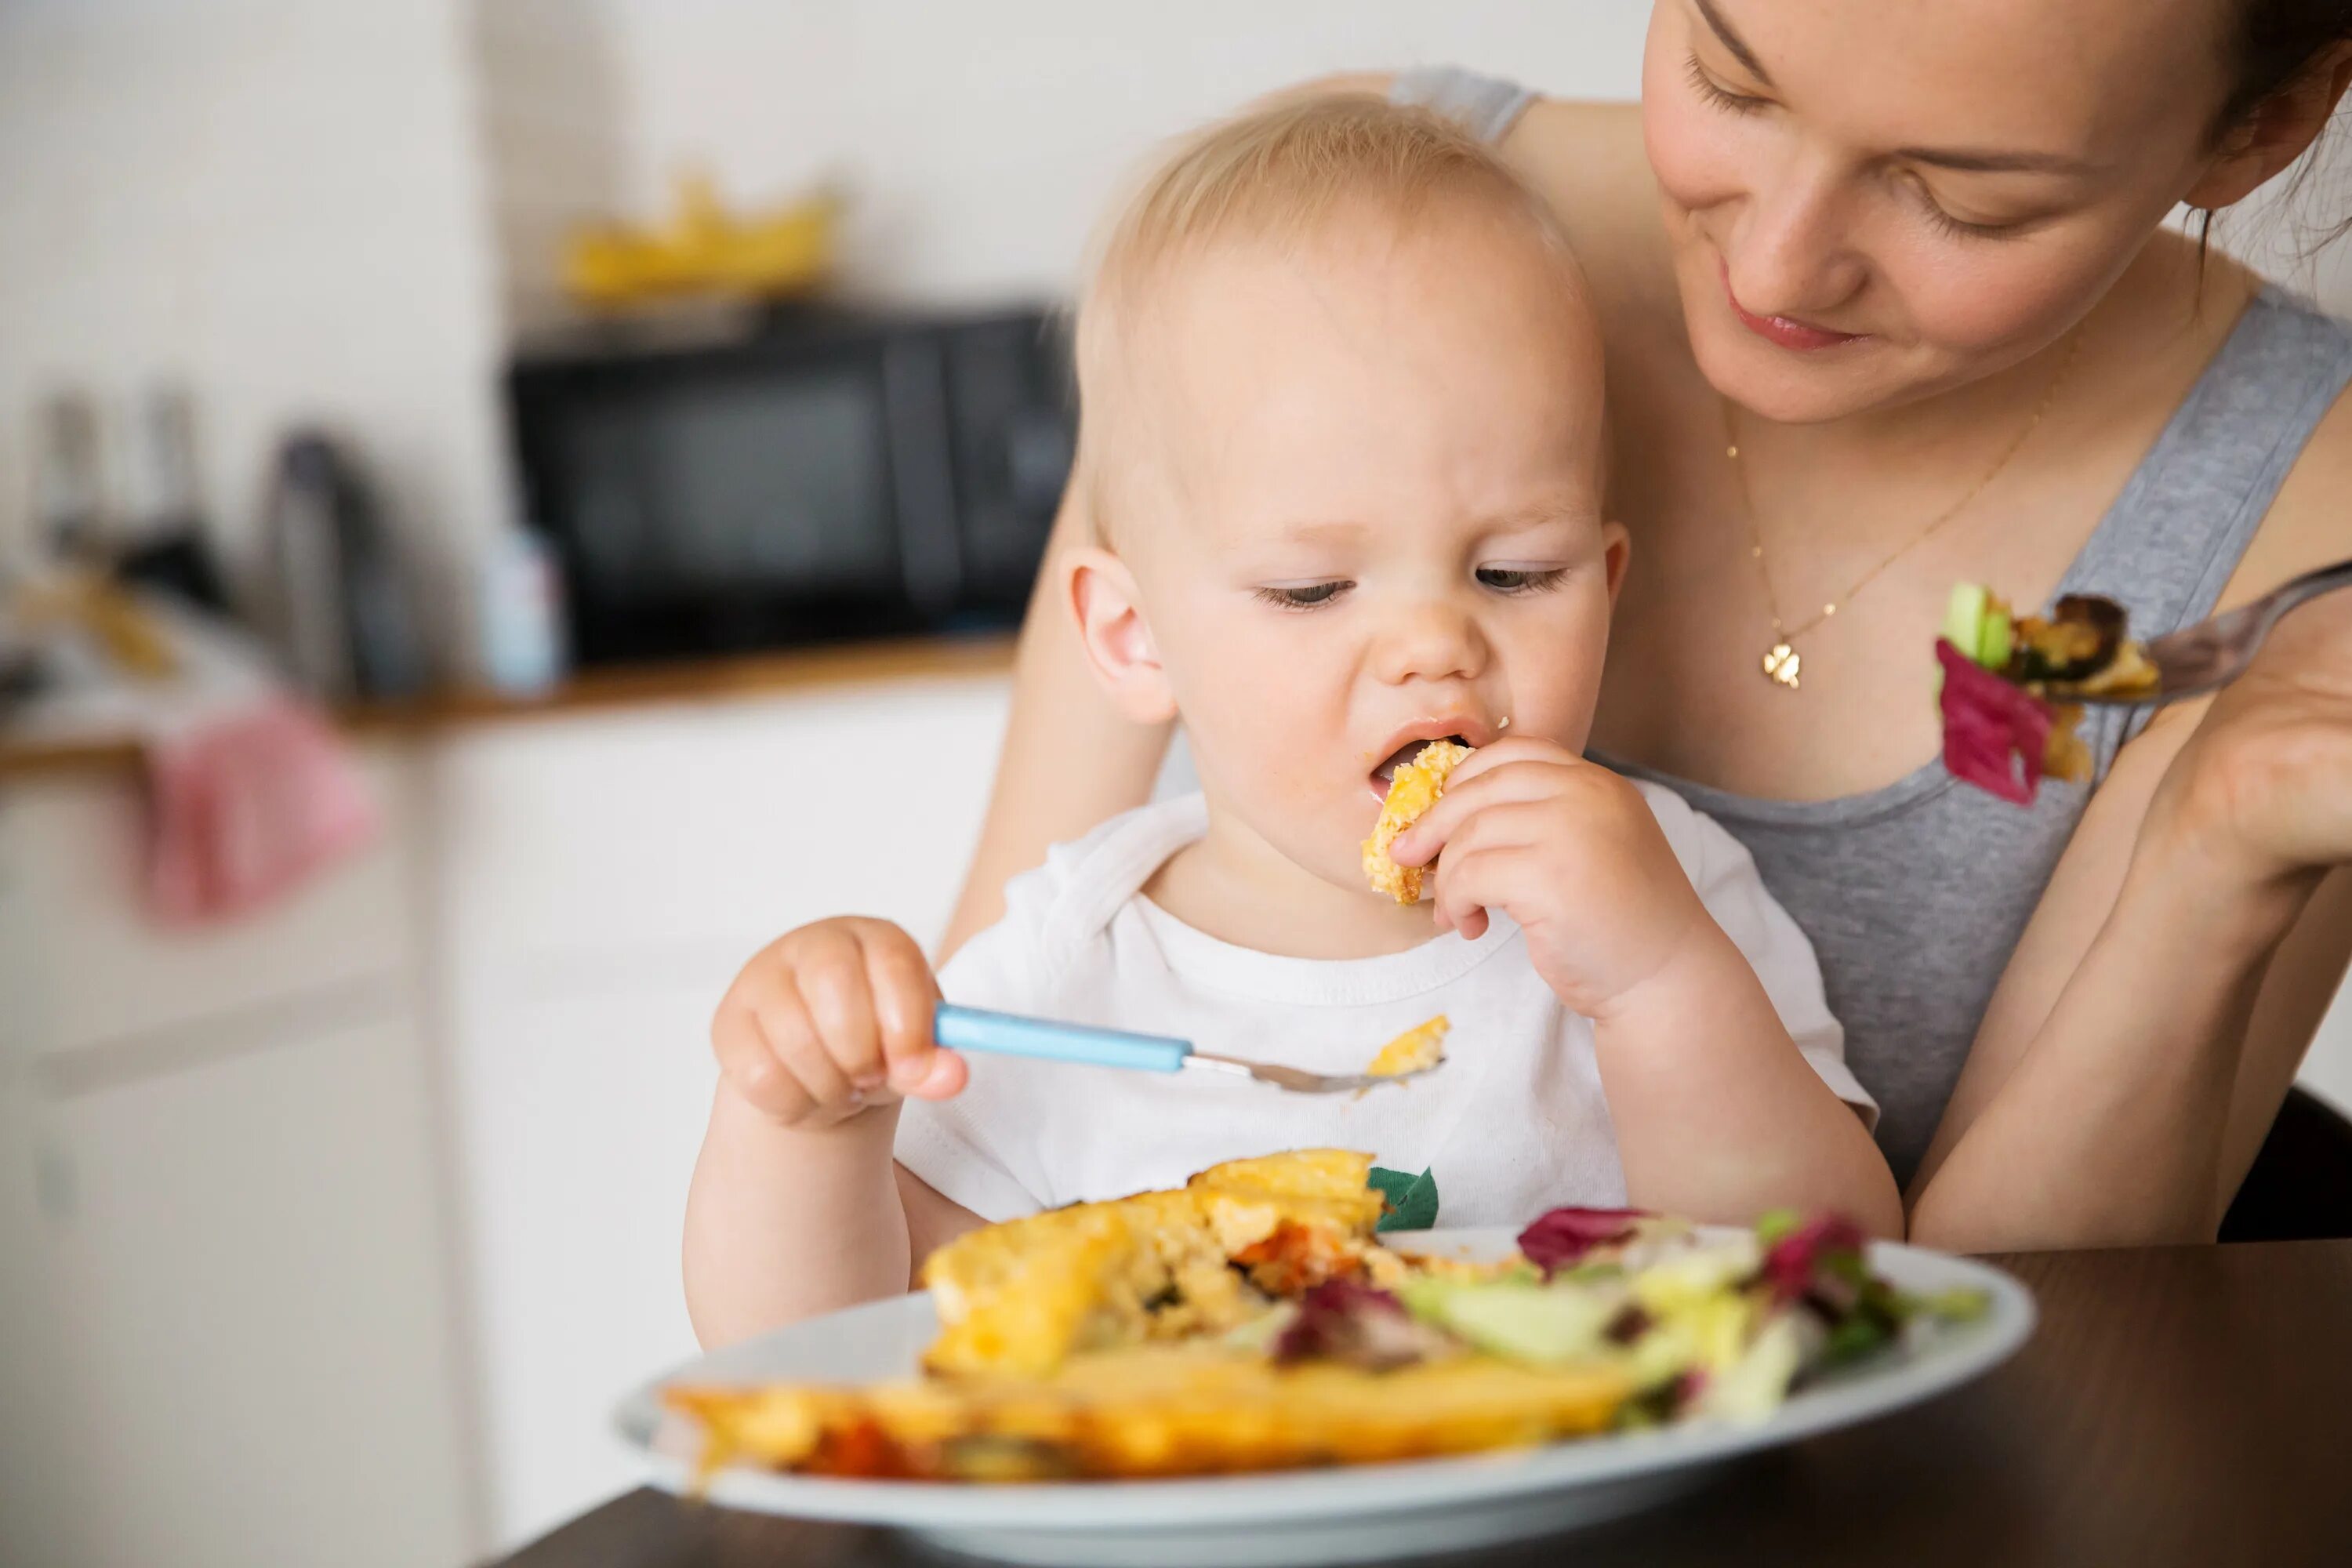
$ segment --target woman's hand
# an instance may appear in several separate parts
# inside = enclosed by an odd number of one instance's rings
[[[2278,625],[2251,669],[2221,695],[2172,764],[2151,805],[2145,834],[2171,834],[2185,847],[2253,884],[2280,881],[2352,861],[2352,593],[2340,593],[2308,604]]]
[[[1403,866],[1436,862],[1434,911],[1437,926],[1475,939],[1486,931],[1489,909],[1507,912],[1525,932],[1530,956],[1548,984],[1576,1012],[1595,1019],[1696,943],[1722,941],[1646,802],[1630,782],[1551,742],[1511,738],[1477,750],[1454,771],[1440,801],[1392,846],[1392,857]]]

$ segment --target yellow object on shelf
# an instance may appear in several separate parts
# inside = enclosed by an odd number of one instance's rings
[[[666,225],[646,230],[613,225],[583,231],[568,241],[564,261],[565,284],[577,300],[605,310],[680,294],[714,293],[772,297],[807,291],[824,280],[833,261],[841,199],[832,191],[821,191],[772,216],[740,221],[723,208],[708,177],[692,174],[679,182],[677,207]]]
[[[94,640],[115,668],[134,679],[155,681],[176,674],[180,660],[157,618],[131,594],[112,582],[86,571],[69,568],[43,582],[19,586],[7,606],[23,630],[39,634],[63,623],[78,626]]]

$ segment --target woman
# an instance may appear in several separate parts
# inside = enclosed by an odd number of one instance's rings
[[[1939,768],[1927,637],[1955,580],[1983,580],[2028,605],[2076,588],[2111,593],[2154,635],[2347,552],[2338,497],[2352,468],[2352,333],[2160,225],[2176,205],[2226,209],[2282,172],[2321,132],[2352,73],[2352,6],[2310,0],[2000,0],[1990,7],[1656,0],[1639,110],[1531,100],[1508,86],[1442,71],[1326,84],[1437,103],[1491,133],[1555,205],[1603,305],[1618,449],[1613,505],[1635,538],[1594,751],[1682,790],[1741,837],[1816,945],[1920,1240],[1965,1249],[2210,1239],[2279,1105],[2352,949],[2352,876],[2320,869],[2351,857],[2352,616],[2309,610],[2262,673],[2213,705],[2095,721],[2096,789],[2048,788],[2029,811],[1952,784]],[[1122,726],[1093,689],[1058,605],[1042,606],[1024,634],[1015,705],[986,830],[950,944],[994,919],[1004,878],[1149,793],[1167,737]],[[1086,535],[1073,500],[1056,539]]]

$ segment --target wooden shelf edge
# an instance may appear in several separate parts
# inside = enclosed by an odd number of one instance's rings
[[[629,708],[742,700],[779,693],[938,678],[976,678],[1005,673],[1013,664],[1014,637],[1004,634],[857,643],[721,658],[582,671],[542,698],[519,699],[487,690],[459,689],[403,702],[356,704],[336,710],[337,724],[354,736],[426,736],[469,726]],[[137,768],[143,753],[136,737],[111,736],[48,742],[0,741],[0,783],[85,771]]]

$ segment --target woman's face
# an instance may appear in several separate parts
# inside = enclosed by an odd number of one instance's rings
[[[2102,296],[2214,158],[2210,125],[2223,99],[2224,5],[2211,0],[1656,0],[1645,54],[1643,100],[1647,151],[1661,188],[1690,340],[1703,373],[1726,395],[1771,419],[1807,423],[1923,397],[2014,364],[2053,342]]]

